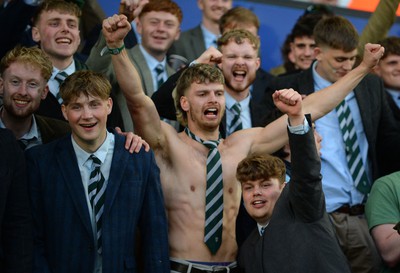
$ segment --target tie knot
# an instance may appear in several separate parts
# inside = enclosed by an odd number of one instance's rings
[[[94,167],[99,167],[101,164],[101,162],[99,158],[98,158],[93,154],[91,155],[90,155],[89,159],[91,159],[93,163]]]
[[[162,74],[164,72],[164,68],[162,64],[158,64],[155,69],[155,70],[157,74],[158,75]]]
[[[219,142],[220,141],[213,141],[209,140],[207,141],[203,141],[202,144],[208,148],[211,149],[217,149]]]
[[[241,107],[240,103],[235,103],[231,108],[231,110],[235,112],[235,114],[240,114],[241,112]]]
[[[66,72],[62,71],[60,71],[60,72],[56,74],[55,78],[57,82],[61,85],[68,76],[68,74]]]

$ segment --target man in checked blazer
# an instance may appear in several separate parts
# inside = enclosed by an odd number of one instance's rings
[[[116,273],[127,272],[169,273],[169,264],[167,226],[164,204],[159,177],[159,171],[152,152],[147,152],[143,149],[137,154],[130,154],[124,147],[124,138],[115,133],[106,130],[106,121],[112,107],[112,101],[109,97],[112,86],[103,75],[88,71],[79,71],[67,78],[61,88],[61,93],[63,100],[62,110],[72,129],[72,134],[48,144],[34,147],[27,152],[29,190],[34,222],[34,272]],[[98,214],[91,202],[89,198],[89,184],[92,171],[90,156],[95,155],[101,162],[101,172],[104,179],[104,185],[96,194],[96,200],[104,198],[102,214]],[[136,249],[140,235],[140,249]],[[139,272],[139,264],[144,268]]]

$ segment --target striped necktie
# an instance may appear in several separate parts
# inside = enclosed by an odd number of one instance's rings
[[[234,116],[232,120],[231,124],[229,128],[229,134],[231,134],[239,130],[243,129],[242,121],[241,118],[240,113],[241,115],[241,107],[240,103],[235,103],[231,108],[230,110],[233,112]]]
[[[217,148],[219,141],[204,141],[190,131],[186,126],[185,131],[188,136],[209,148],[210,149],[207,158],[207,181],[206,194],[205,217],[205,222],[204,241],[213,255],[218,251],[222,241],[223,207],[223,187],[222,166],[220,154]]]
[[[69,75],[65,72],[64,71],[60,71],[60,72],[56,74],[55,79],[59,84],[59,88],[57,94],[56,93],[56,98],[61,105],[63,101],[60,94],[59,90],[61,86],[64,81],[68,76]]]
[[[156,73],[157,86],[157,90],[159,89],[164,82],[163,73],[164,75],[164,68],[162,64],[158,64],[155,69]]]
[[[367,177],[362,160],[361,156],[355,128],[350,109],[347,103],[343,100],[336,108],[339,123],[342,133],[346,151],[346,157],[349,169],[357,189],[360,193],[368,194],[370,190],[370,184]]]
[[[98,253],[101,254],[102,252],[102,216],[104,207],[105,191],[105,179],[100,169],[101,161],[93,154],[88,158],[92,160],[92,169],[89,180],[88,189],[88,194],[91,206],[94,213],[96,224],[96,236]]]

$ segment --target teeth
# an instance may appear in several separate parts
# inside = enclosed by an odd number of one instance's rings
[[[255,205],[264,203],[264,201],[254,201],[253,204]]]
[[[69,43],[72,41],[70,39],[64,38],[60,38],[56,40],[58,43]]]
[[[27,104],[28,102],[29,101],[16,100],[14,101],[18,104]]]

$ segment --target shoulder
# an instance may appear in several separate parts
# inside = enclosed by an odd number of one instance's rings
[[[5,144],[14,142],[16,141],[15,137],[12,132],[8,129],[6,129],[0,128],[0,139],[1,143]]]

